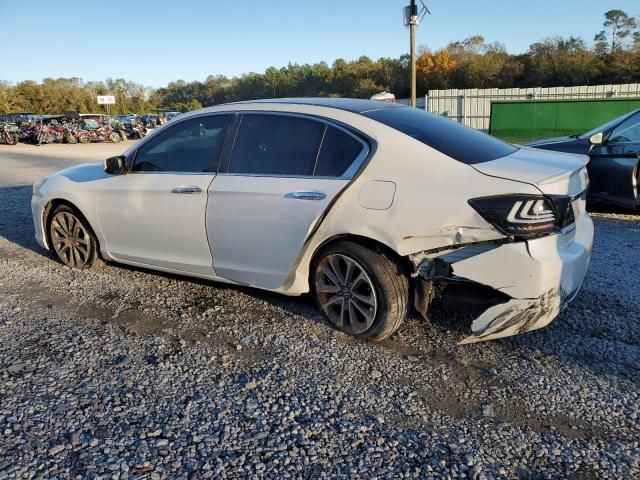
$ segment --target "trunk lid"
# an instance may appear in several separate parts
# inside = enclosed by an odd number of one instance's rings
[[[524,147],[509,155],[492,161],[470,165],[481,173],[489,176],[526,183],[536,186],[542,193],[552,195],[565,195],[574,196],[586,189],[588,185],[588,176],[585,168],[590,158],[584,155],[578,155]]]

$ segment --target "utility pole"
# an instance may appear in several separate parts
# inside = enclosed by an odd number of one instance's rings
[[[410,103],[412,107],[416,107],[416,60],[415,37],[415,30],[424,16],[428,13],[430,13],[423,0],[419,0],[422,7],[418,7],[416,0],[411,0],[410,5],[404,8],[404,25],[409,27],[410,33],[410,57],[411,79],[411,94]]]
[[[415,108],[416,105],[416,62],[415,39],[415,31],[418,18],[417,6],[415,0],[411,0],[410,7],[409,30],[410,28],[410,51],[411,73],[411,94],[410,105]]]

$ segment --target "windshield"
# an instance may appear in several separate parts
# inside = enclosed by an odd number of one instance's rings
[[[635,110],[624,115],[616,118],[608,122],[578,136],[578,138],[583,139],[587,139],[594,135],[598,133],[605,133],[610,129],[614,127],[625,120],[632,115],[640,110]]]
[[[518,148],[489,135],[462,125],[454,120],[432,114],[418,108],[407,107],[403,108],[390,108],[364,112],[363,115],[387,125],[423,143],[460,162],[470,165],[494,160],[514,153]]]

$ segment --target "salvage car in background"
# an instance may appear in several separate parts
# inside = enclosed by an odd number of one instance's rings
[[[216,106],[186,114],[156,130],[120,156],[67,169],[38,181],[33,187],[32,210],[38,244],[54,250],[63,263],[73,268],[88,268],[101,258],[132,265],[296,295],[311,291],[319,307],[335,327],[360,338],[377,341],[388,337],[398,328],[413,305],[425,316],[435,291],[448,304],[475,314],[468,343],[507,336],[546,326],[579,291],[589,263],[594,227],[585,207],[587,157],[512,146],[487,135],[417,109],[386,102],[342,99],[285,99],[248,102]]]
[[[540,140],[527,145],[542,149],[589,155],[590,159],[588,170],[590,179],[589,200],[630,208],[640,207],[640,109],[619,117],[607,123],[580,135],[552,139]]]

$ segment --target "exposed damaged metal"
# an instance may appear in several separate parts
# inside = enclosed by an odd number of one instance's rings
[[[473,335],[462,340],[459,344],[468,344],[514,335],[540,328],[551,322],[560,311],[561,301],[561,296],[553,290],[550,290],[534,300],[520,299],[513,299],[504,304],[491,307],[473,322],[472,327]]]
[[[418,270],[425,259],[440,258],[445,257],[446,261],[452,262],[452,256],[444,257],[447,255],[463,255],[460,259],[475,255],[491,249],[503,244],[512,242],[515,240],[509,236],[502,239],[486,241],[471,242],[453,245],[449,245],[437,248],[422,251],[409,256],[409,259]]]
[[[455,275],[451,264],[491,250],[498,246],[490,244],[480,244],[454,250],[435,258],[425,258],[417,268],[414,297],[416,310],[426,319],[430,304],[437,299],[441,308],[480,316],[489,309],[507,302],[512,298],[496,289]]]
[[[541,328],[551,322],[559,313],[563,305],[572,300],[579,288],[579,284],[567,295],[562,287],[549,289],[538,295],[515,297],[506,293],[515,286],[506,282],[525,270],[519,265],[532,262],[527,242],[521,241],[514,244],[509,238],[502,242],[482,242],[439,251],[421,252],[411,257],[415,267],[415,290],[416,308],[426,319],[429,308],[429,302],[437,301],[442,309],[472,314],[474,318],[471,324],[471,335],[459,343],[467,344],[509,336]],[[506,261],[501,264],[493,264],[493,268],[504,272],[505,283],[487,283],[489,278],[484,270],[487,266],[484,256],[507,245],[515,246],[512,262]],[[524,276],[534,277],[532,272]],[[505,251],[505,256],[513,252]]]

